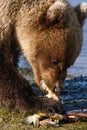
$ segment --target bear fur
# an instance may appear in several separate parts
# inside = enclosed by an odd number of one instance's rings
[[[7,110],[11,110],[26,111],[30,113],[43,112],[62,112],[60,102],[50,98],[44,97],[40,97],[36,95],[27,81],[19,74],[17,69],[18,65],[19,56],[21,51],[31,66],[34,74],[36,83],[42,91],[47,92],[43,86],[42,81],[46,84],[49,89],[53,92],[61,87],[65,79],[67,71],[67,68],[73,64],[80,53],[82,45],[82,29],[84,21],[87,15],[87,4],[83,3],[73,8],[67,1],[63,0],[1,0],[0,3],[0,102],[5,106]]]

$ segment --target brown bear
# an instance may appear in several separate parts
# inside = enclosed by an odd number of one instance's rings
[[[26,111],[30,113],[43,112],[51,113],[53,112],[57,112],[61,113],[61,107],[59,99],[56,95],[57,91],[62,85],[65,79],[67,71],[67,68],[71,66],[74,62],[79,54],[81,50],[82,44],[82,29],[84,21],[87,15],[87,4],[83,3],[73,8],[67,1],[63,0],[1,0],[0,3],[0,102],[5,106],[7,110],[11,111],[12,110]],[[40,89],[46,93],[48,97],[40,97],[33,91],[31,86],[29,85],[28,81],[19,74],[17,69],[19,57],[21,50],[24,55],[31,66],[32,67],[36,82]]]

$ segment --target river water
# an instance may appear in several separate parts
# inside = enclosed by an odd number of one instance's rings
[[[83,30],[83,37],[84,37],[83,41],[83,45],[81,53],[77,59],[73,66],[71,66],[68,70],[68,74],[76,76],[83,75],[83,76],[87,75],[87,20],[86,18],[85,24]],[[69,0],[70,3],[74,6],[81,2],[85,2],[83,1],[87,2],[87,0],[82,1],[84,0]]]
[[[83,30],[83,37],[84,37],[83,41],[83,45],[81,53],[74,64],[75,65],[73,65],[68,69],[68,73],[69,75],[78,76],[86,76],[87,74],[87,20],[86,18],[85,24]],[[19,64],[20,67],[24,68],[29,67],[27,63],[23,57],[22,56]],[[67,0],[72,4],[70,5],[74,6],[82,2],[86,1],[87,3],[87,0],[82,1],[84,0]]]

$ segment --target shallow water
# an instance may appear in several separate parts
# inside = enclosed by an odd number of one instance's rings
[[[78,77],[73,79],[67,80],[65,82],[65,86],[64,90],[66,92],[63,92],[62,96],[61,94],[61,99],[62,99],[64,103],[64,107],[66,110],[67,111],[71,111],[76,109],[77,110],[87,110],[87,76],[83,77]]]

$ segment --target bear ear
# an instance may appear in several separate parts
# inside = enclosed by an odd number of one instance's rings
[[[68,21],[67,7],[67,5],[62,1],[56,1],[48,8],[46,16],[47,22],[48,23],[52,25],[57,25],[58,27],[62,27],[66,25]]]
[[[80,4],[75,7],[74,9],[77,15],[78,20],[81,25],[82,26],[83,26],[85,18],[87,17],[87,3],[84,2]]]

